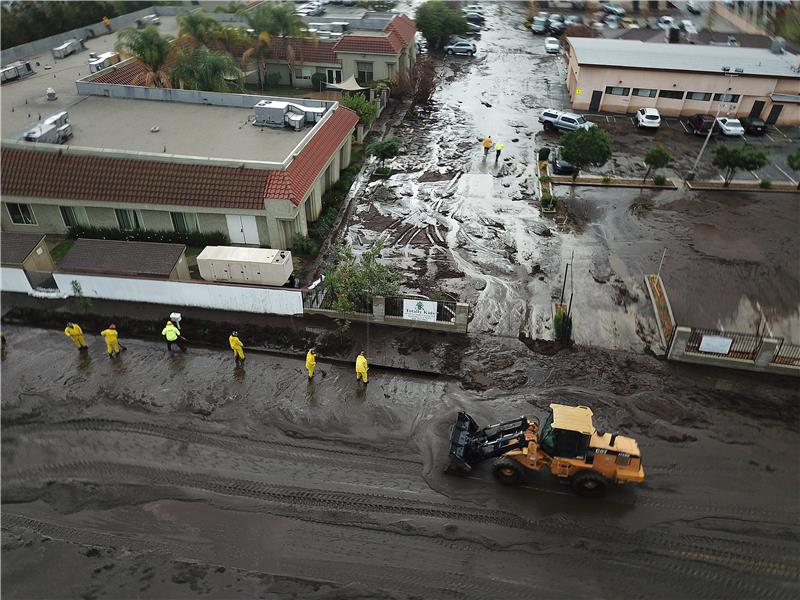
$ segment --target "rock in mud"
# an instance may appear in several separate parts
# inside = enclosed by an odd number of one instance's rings
[[[543,224],[535,224],[532,228],[533,233],[538,236],[545,237],[550,237],[552,234],[551,230],[547,226]]]

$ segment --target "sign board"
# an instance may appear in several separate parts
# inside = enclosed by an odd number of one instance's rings
[[[732,338],[717,336],[704,335],[701,339],[699,350],[703,352],[722,354],[728,354],[730,350],[733,340]]]
[[[403,318],[406,319],[430,322],[435,322],[437,315],[437,302],[411,299],[403,299]]]

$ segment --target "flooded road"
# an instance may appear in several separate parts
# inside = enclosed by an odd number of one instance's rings
[[[315,383],[307,384],[302,359],[250,353],[244,369],[236,369],[228,352],[199,348],[169,357],[162,344],[127,338],[121,360],[108,360],[97,336],[86,336],[91,352],[81,357],[60,332],[4,326],[10,345],[2,364],[2,408],[3,594],[21,598],[127,597],[350,598],[476,598],[498,593],[554,597],[611,597],[620,589],[639,590],[633,597],[791,598],[797,595],[800,570],[796,499],[800,486],[792,449],[796,446],[798,392],[786,381],[669,365],[629,353],[588,355],[575,351],[545,357],[529,354],[528,384],[489,396],[456,381],[371,369],[368,389],[356,387],[352,369],[319,361]],[[487,464],[468,477],[445,475],[448,430],[457,410],[466,410],[483,424],[523,414],[542,418],[551,402],[592,405],[597,428],[638,438],[648,476],[644,485],[616,488],[600,501],[582,499],[545,473],[531,474],[524,487],[509,489],[494,483]],[[470,349],[464,361],[500,364],[517,346]],[[579,564],[582,576],[552,577],[573,571]]]
[[[443,80],[429,107],[418,107],[394,133],[404,141],[404,152],[394,162],[395,175],[369,184],[347,228],[346,238],[358,252],[381,240],[386,244],[382,255],[405,269],[407,291],[455,297],[472,305],[471,332],[513,338],[552,339],[552,303],[561,299],[566,264],[573,263],[563,299],[572,297],[573,337],[577,344],[638,351],[660,346],[653,310],[642,277],[657,271],[664,249],[667,253],[662,273],[678,324],[748,332],[764,331],[793,340],[800,339],[800,242],[795,234],[800,226],[795,194],[728,193],[555,186],[562,207],[554,219],[540,213],[535,167],[538,148],[558,146],[558,134],[542,132],[536,116],[544,108],[568,109],[562,56],[546,55],[542,38],[525,29],[523,3],[496,3],[487,8],[487,27],[476,41],[476,57],[445,57],[441,64]],[[587,170],[613,176],[643,176],[642,159],[657,137],[639,132],[623,116],[613,122],[601,116],[595,118],[614,138],[614,158],[606,166]],[[675,156],[674,169],[666,172],[677,179],[698,152],[702,141],[670,126],[656,134]],[[499,159],[484,157],[480,141],[487,135],[505,145]],[[708,164],[700,175],[714,177]]]

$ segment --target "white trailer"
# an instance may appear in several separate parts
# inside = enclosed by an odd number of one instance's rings
[[[291,252],[282,250],[255,248],[219,246],[207,246],[197,257],[197,262],[201,277],[209,281],[227,281],[274,286],[283,286],[292,274],[293,268]]]
[[[62,59],[81,50],[82,46],[81,42],[74,38],[68,40],[59,46],[56,47],[51,50],[52,54],[55,59]]]
[[[94,73],[111,66],[120,62],[121,59],[119,54],[115,52],[108,52],[99,55],[96,58],[89,61],[89,68],[91,73]]]
[[[32,74],[34,74],[29,62],[18,61],[9,64],[0,70],[0,79],[4,84],[4,82],[22,78]]]

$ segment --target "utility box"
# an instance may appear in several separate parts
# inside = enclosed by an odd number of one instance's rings
[[[292,274],[293,268],[291,251],[257,248],[218,246],[207,246],[197,257],[197,264],[202,278],[209,281],[224,281],[275,286],[283,286]]]
[[[99,55],[89,61],[89,66],[90,72],[94,73],[111,66],[120,62],[121,59],[119,53],[113,52],[108,52]]]
[[[57,59],[62,59],[81,50],[82,46],[79,40],[73,38],[68,40],[64,43],[52,49],[52,56]]]
[[[0,79],[4,82],[22,78],[32,74],[34,74],[29,62],[18,61],[10,64],[0,70]]]

